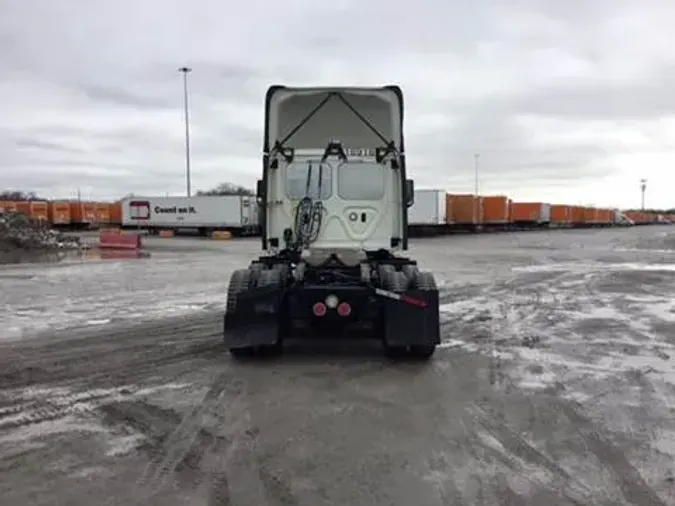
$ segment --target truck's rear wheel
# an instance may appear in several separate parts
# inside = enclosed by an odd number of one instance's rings
[[[285,282],[284,276],[286,272],[283,268],[277,268],[275,264],[275,268],[262,270],[259,275],[257,283],[257,288],[275,288],[278,290],[282,290]],[[282,354],[283,350],[283,342],[279,337],[274,344],[261,346],[256,350],[263,356],[278,356]]]
[[[402,271],[411,282],[417,276],[420,271],[416,265],[405,265],[402,267]]]
[[[227,294],[227,299],[225,317],[225,323],[228,317],[233,317],[237,309],[237,302],[239,294],[249,289],[251,274],[250,269],[239,269],[232,273],[229,284]],[[238,359],[252,356],[255,352],[255,348],[250,346],[244,346],[242,347],[230,347],[229,351],[232,356]],[[225,334],[228,329],[224,329]]]
[[[403,293],[407,289],[408,283],[408,279],[404,273],[400,271],[396,271],[392,265],[383,265],[378,268],[380,278],[380,282],[383,289],[396,293]],[[388,344],[385,339],[383,344],[385,355],[390,358],[403,358],[406,354],[406,346],[392,345]]]
[[[404,293],[409,287],[415,289],[423,291],[437,289],[435,280],[432,274],[425,271],[421,271],[412,265],[412,269],[405,269],[402,271],[390,271],[385,273],[383,277],[383,289],[398,293]],[[415,360],[428,360],[434,353],[436,348],[436,344],[412,345],[390,345],[385,342],[384,345],[386,355],[391,358],[409,358]]]
[[[254,262],[249,265],[250,277],[249,282],[249,287],[253,288],[258,285],[258,281],[262,272],[266,268],[265,264],[258,262]]]
[[[425,271],[416,270],[416,271],[410,281],[411,288],[423,291],[428,291],[437,290],[437,284],[432,273]],[[436,348],[436,344],[431,344],[427,345],[415,345],[410,347],[408,351],[408,355],[415,360],[429,360],[435,352]]]
[[[417,360],[427,360],[432,357],[436,349],[436,345],[416,345],[410,347],[407,351],[407,355],[411,358]]]

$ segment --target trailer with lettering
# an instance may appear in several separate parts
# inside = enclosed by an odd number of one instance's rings
[[[197,231],[202,235],[211,235],[214,231],[226,230],[236,235],[253,235],[258,233],[258,210],[255,196],[198,196],[194,197],[130,197],[122,200],[122,227],[145,230],[150,234],[156,234],[164,230],[180,231],[189,230]]]

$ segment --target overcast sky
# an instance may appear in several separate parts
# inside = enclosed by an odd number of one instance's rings
[[[185,194],[184,132],[181,76],[176,69],[186,64],[194,69],[189,77],[193,159],[193,189],[207,189],[225,180],[253,188],[261,167],[263,94],[270,84],[374,85],[400,83],[407,102],[406,131],[409,169],[418,186],[470,193],[474,186],[474,153],[479,153],[480,193],[505,193],[516,199],[619,206],[640,206],[639,179],[647,178],[647,206],[675,206],[675,7],[673,0],[466,0],[453,2],[446,0],[336,0],[328,2],[304,0],[227,2],[211,0],[0,0],[0,181],[0,187],[31,190],[48,197],[73,197],[79,188],[84,198],[110,199],[127,194]]]

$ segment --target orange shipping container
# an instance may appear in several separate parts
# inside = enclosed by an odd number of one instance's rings
[[[474,195],[458,194],[448,194],[446,197],[446,212],[450,211],[451,214],[446,214],[446,218],[450,222],[458,224],[480,224],[482,221],[482,198]]]
[[[96,222],[96,204],[88,202],[70,202],[70,210],[71,222],[79,224],[88,224]]]
[[[12,212],[17,211],[17,203],[12,201],[2,201],[4,202],[0,202],[0,211],[5,212]]]
[[[32,220],[37,221],[48,221],[48,206],[47,202],[39,201],[22,201],[20,202],[16,202],[16,209],[20,212],[27,216]]]
[[[609,209],[599,209],[598,212],[598,222],[602,224],[607,224],[612,223],[612,211]]]
[[[483,223],[490,224],[505,224],[510,222],[510,199],[505,196],[486,196],[482,198]]]
[[[71,223],[70,206],[69,202],[49,202],[49,220],[52,224],[57,225],[65,225]]]
[[[585,215],[584,207],[580,206],[571,206],[571,223],[576,224],[583,224]]]
[[[110,223],[110,210],[111,204],[107,203],[96,203],[96,222],[105,224]]]
[[[583,223],[588,224],[594,224],[598,222],[598,209],[593,207],[583,207]]]
[[[542,203],[516,202],[511,202],[511,220],[515,223],[538,223],[549,222],[551,219],[551,208],[548,204]]]
[[[110,206],[110,223],[115,224],[122,224],[122,203],[111,203]]]
[[[555,224],[570,224],[572,221],[572,211],[571,206],[563,205],[551,205],[551,222]]]

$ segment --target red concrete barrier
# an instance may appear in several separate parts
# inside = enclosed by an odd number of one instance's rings
[[[136,234],[130,235],[125,235],[115,232],[105,231],[101,231],[99,235],[100,247],[102,249],[112,249],[135,250],[140,250],[142,246],[141,236]]]

